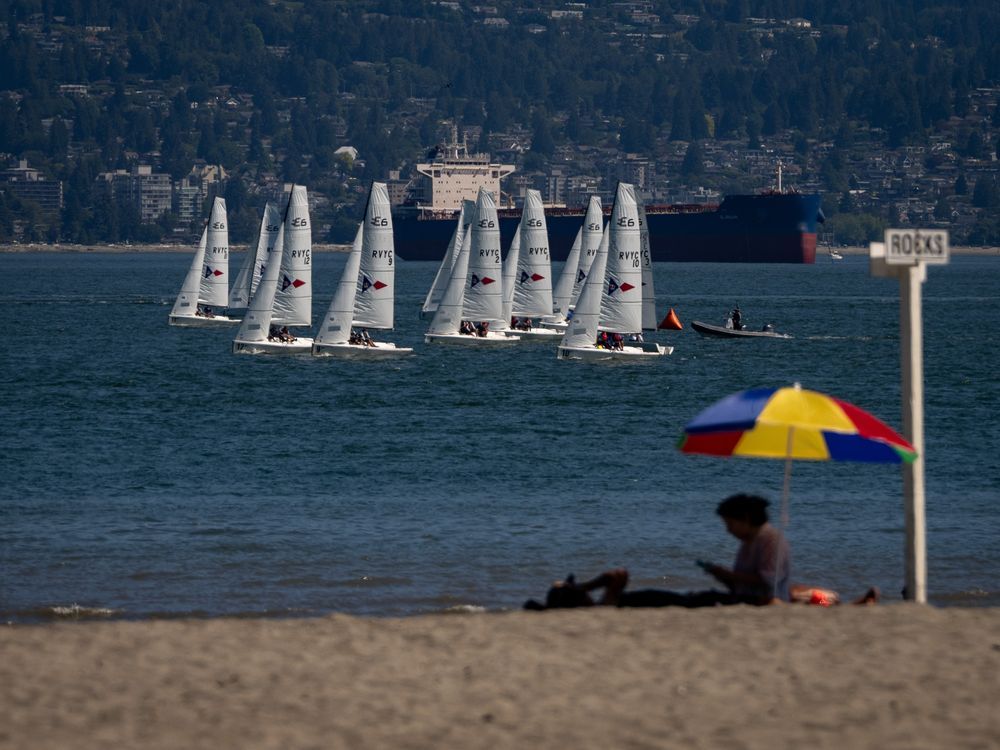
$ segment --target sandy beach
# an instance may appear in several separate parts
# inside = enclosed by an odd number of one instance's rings
[[[364,619],[338,615],[320,619],[109,622],[6,627],[0,634],[0,748],[33,748],[686,748],[991,748],[1000,744],[1000,609],[937,609],[908,603],[869,607],[737,607],[695,611],[594,609],[556,612],[430,615],[401,619]]]

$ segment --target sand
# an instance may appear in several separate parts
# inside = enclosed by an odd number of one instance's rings
[[[8,626],[0,630],[0,748],[658,748],[996,748],[1000,744],[1000,609],[939,609],[909,604],[827,609],[806,606],[736,607],[694,611],[596,609],[539,613],[517,612],[418,616],[402,619],[367,619],[338,615],[317,619],[112,622]]]

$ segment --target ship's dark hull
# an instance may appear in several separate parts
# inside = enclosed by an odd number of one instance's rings
[[[817,223],[822,221],[819,195],[781,194],[728,196],[719,207],[647,208],[652,261],[751,262],[811,263],[815,261]],[[441,260],[455,226],[455,218],[418,218],[416,214],[402,212],[393,216],[396,254],[405,260]],[[546,217],[552,260],[565,260],[583,219],[584,209],[547,212]],[[519,211],[500,211],[500,218],[503,252],[507,250],[519,220]]]

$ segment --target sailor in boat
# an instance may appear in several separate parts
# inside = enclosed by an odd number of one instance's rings
[[[463,320],[460,325],[460,333],[464,335],[476,335],[476,332],[471,322],[467,320]]]
[[[196,308],[196,316],[208,318],[213,318],[215,317],[211,307],[206,305],[198,304]]]
[[[619,351],[624,350],[624,339],[621,333],[616,332],[612,334],[612,349]]]
[[[361,344],[365,346],[371,347],[375,347],[375,343],[366,328],[362,328],[360,334]]]
[[[730,326],[731,328],[738,331],[743,329],[740,307],[736,306],[730,313]]]
[[[287,326],[282,326],[278,334],[279,340],[286,343],[291,343],[297,340],[290,332]]]
[[[477,327],[476,330],[478,337],[487,337],[489,333],[489,321],[481,321]]]

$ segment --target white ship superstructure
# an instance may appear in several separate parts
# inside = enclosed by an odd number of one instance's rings
[[[492,194],[495,205],[502,206],[500,180],[515,171],[515,165],[492,162],[488,154],[470,154],[466,143],[457,143],[457,129],[453,129],[452,142],[442,147],[432,162],[416,164],[416,170],[427,178],[418,204],[421,209],[437,212],[451,212],[460,209],[463,200],[476,200],[480,186]]]

